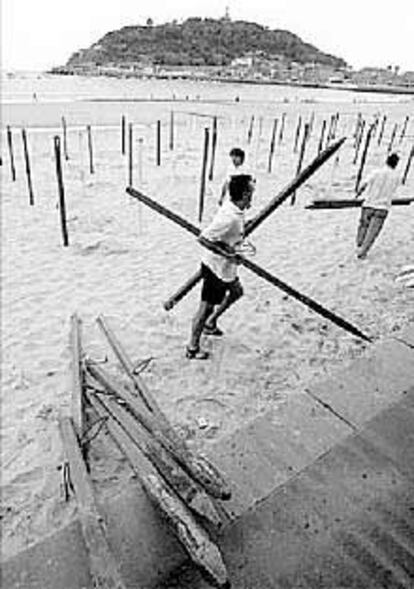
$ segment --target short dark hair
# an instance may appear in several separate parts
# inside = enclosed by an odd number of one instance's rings
[[[394,152],[389,155],[388,156],[386,160],[386,164],[390,167],[394,169],[397,165],[400,159],[397,153]]]
[[[250,188],[250,184],[253,180],[252,176],[248,174],[241,174],[239,175],[231,176],[229,184],[229,189],[230,201],[235,202],[241,200],[245,191]]]
[[[239,157],[244,163],[245,156],[245,152],[241,148],[235,147],[231,149],[230,154],[229,152],[230,157]]]

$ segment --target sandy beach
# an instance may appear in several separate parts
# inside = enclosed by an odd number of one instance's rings
[[[229,161],[228,152],[235,145],[247,150],[247,163],[258,179],[251,216],[295,177],[298,155],[292,148],[299,114],[305,122],[314,114],[312,134],[305,154],[305,166],[317,153],[322,121],[339,112],[338,137],[348,137],[341,150],[298,191],[296,206],[283,205],[250,237],[257,249],[254,261],[377,339],[392,334],[414,319],[414,290],[395,280],[403,267],[414,263],[414,205],[393,208],[382,232],[365,262],[356,259],[354,248],[359,209],[314,211],[303,208],[314,198],[352,198],[359,164],[353,164],[355,122],[359,111],[369,123],[377,113],[388,118],[381,145],[376,134],[367,159],[366,172],[384,161],[394,124],[399,124],[394,146],[401,155],[401,175],[414,140],[414,101],[407,98],[364,95],[333,91],[206,84],[110,80],[47,79],[22,81],[21,100],[11,90],[3,109],[2,152],[2,434],[2,502],[3,556],[9,556],[60,527],[71,517],[72,509],[65,503],[61,489],[62,452],[56,417],[70,411],[69,320],[74,311],[82,318],[86,353],[96,359],[108,358],[109,370],[119,370],[94,320],[100,313],[106,316],[134,361],[153,358],[142,376],[177,429],[200,449],[270,408],[281,406],[289,395],[358,356],[370,353],[369,346],[327,321],[241,267],[240,272],[246,295],[222,320],[225,338],[204,340],[212,358],[205,362],[189,362],[184,356],[191,320],[198,302],[199,286],[170,313],[161,304],[198,268],[200,251],[193,237],[126,195],[128,158],[121,154],[120,119],[123,114],[134,130],[134,186],[197,224],[204,128],[218,116],[218,140],[214,178],[207,185],[204,224],[211,220]],[[68,125],[68,160],[63,163],[70,247],[62,247],[52,136],[61,133],[61,116]],[[116,493],[128,469],[115,453],[108,459],[99,438],[93,450],[93,475],[98,493]],[[26,127],[31,161],[35,206],[29,205],[20,129]],[[276,147],[271,174],[267,170],[272,124],[286,112],[284,136]],[[13,131],[17,180],[11,179],[5,129],[9,124]],[[95,174],[89,174],[86,124],[92,124]],[[161,167],[155,164],[156,120],[162,121]],[[414,166],[398,195],[414,197]],[[175,121],[175,150],[168,149],[170,112]],[[405,117],[411,116],[404,139],[399,139]],[[251,143],[246,142],[252,114],[255,118]],[[58,98],[61,83],[61,100],[51,100],[50,87]],[[37,102],[30,98],[36,89]]]

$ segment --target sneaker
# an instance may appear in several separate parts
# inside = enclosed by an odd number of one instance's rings
[[[201,351],[199,347],[194,349],[187,347],[186,350],[186,358],[188,359],[205,360],[209,358],[209,353],[205,351]]]
[[[203,331],[206,335],[210,335],[219,337],[223,336],[223,332],[219,327],[215,326],[204,325]]]

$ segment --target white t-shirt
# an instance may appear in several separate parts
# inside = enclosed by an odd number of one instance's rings
[[[244,212],[240,209],[230,200],[226,200],[224,204],[219,208],[211,223],[202,231],[201,235],[212,242],[221,241],[233,247],[243,239],[244,225]],[[232,282],[237,276],[237,266],[232,260],[208,250],[203,247],[202,258],[203,263],[208,266],[213,273],[224,282]]]
[[[400,181],[399,175],[395,169],[393,169],[387,165],[385,165],[373,171],[366,178],[367,186],[363,194],[364,201],[362,206],[367,207],[389,210],[392,203],[392,199],[396,192]]]

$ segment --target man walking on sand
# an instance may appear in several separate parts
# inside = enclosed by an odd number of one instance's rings
[[[235,147],[230,150],[229,155],[231,159],[231,163],[227,172],[226,178],[223,184],[220,196],[218,203],[220,207],[223,203],[228,192],[229,186],[230,181],[233,176],[242,175],[250,175],[250,171],[248,171],[245,162],[245,153],[243,149]]]
[[[366,191],[364,201],[362,205],[361,214],[357,234],[357,258],[361,259],[365,259],[369,250],[380,232],[391,207],[392,199],[396,192],[400,181],[396,168],[399,161],[399,157],[395,152],[387,156],[385,165],[374,170],[361,185],[356,195],[357,198],[362,192]]]
[[[190,341],[186,349],[186,358],[203,360],[209,357],[208,352],[200,350],[200,340],[203,332],[208,335],[220,336],[224,334],[217,325],[217,321],[221,314],[239,299],[243,294],[243,289],[237,274],[237,262],[235,258],[235,247],[242,242],[244,229],[244,211],[250,207],[255,183],[250,175],[239,175],[231,178],[229,182],[229,199],[220,207],[212,221],[202,232],[199,238],[200,243],[206,242],[218,245],[227,253],[223,255],[203,248],[202,265],[202,272],[203,280],[200,305],[193,320]]]

